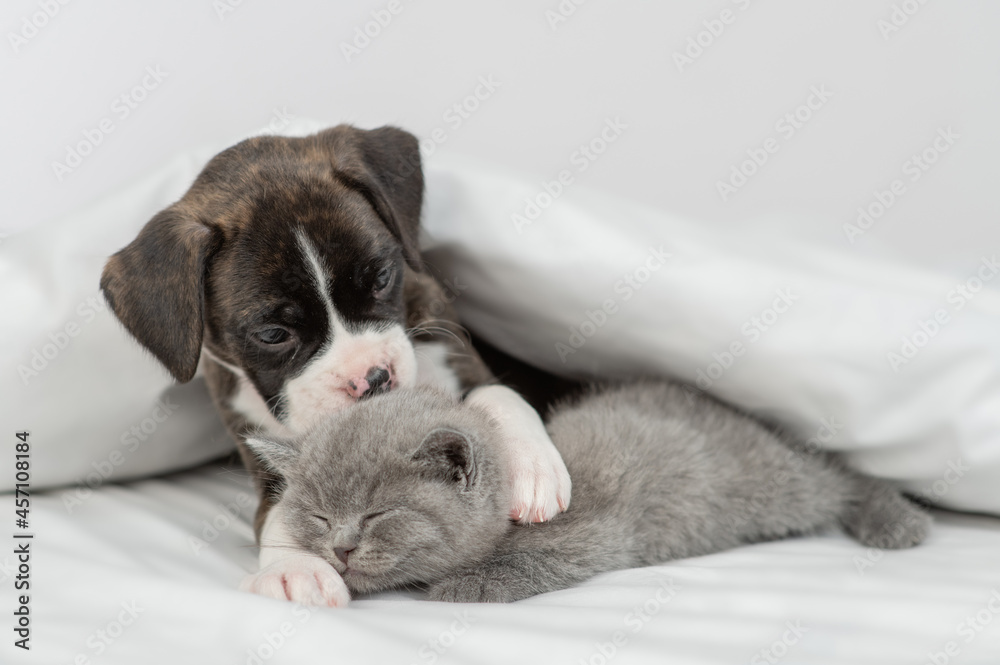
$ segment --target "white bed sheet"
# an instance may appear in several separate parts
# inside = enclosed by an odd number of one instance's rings
[[[1000,664],[1000,519],[937,512],[935,528],[926,544],[913,550],[881,553],[864,549],[839,533],[753,546],[651,568],[604,574],[576,588],[508,605],[452,605],[421,601],[418,593],[390,593],[357,600],[347,609],[308,609],[242,593],[235,586],[256,561],[250,524],[254,500],[247,476],[241,469],[214,463],[189,472],[122,485],[108,485],[83,498],[75,490],[53,491],[32,497],[32,652],[14,649],[6,625],[0,662],[146,665],[204,663],[537,663],[771,663],[862,664],[927,663],[931,652],[963,665]],[[0,577],[9,578],[14,560],[7,550]],[[235,519],[226,518],[226,503],[239,509]],[[979,632],[962,623],[978,615]],[[214,521],[220,528],[215,536],[204,528]],[[11,589],[11,579],[2,579],[0,588]],[[70,495],[81,501],[67,508]]]

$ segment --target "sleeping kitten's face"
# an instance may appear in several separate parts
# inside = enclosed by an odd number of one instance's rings
[[[302,438],[284,441],[248,440],[252,449],[287,480],[282,502],[290,530],[298,545],[324,558],[340,573],[352,592],[370,592],[417,582],[433,582],[462,567],[473,565],[487,555],[509,527],[505,475],[489,441],[495,429],[484,413],[436,392],[415,389],[398,391],[368,399],[336,415]]]

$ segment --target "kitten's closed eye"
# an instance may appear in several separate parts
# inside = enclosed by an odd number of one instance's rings
[[[368,514],[362,519],[361,526],[363,528],[369,526],[371,522],[377,518],[387,514],[387,513],[391,512],[391,508],[386,510],[384,510]]]
[[[364,516],[360,523],[360,527],[363,529],[369,526],[375,520],[393,511],[392,508],[380,511],[371,513]],[[331,529],[331,523],[328,518],[317,514],[312,514],[310,517],[315,526],[323,532],[329,532]]]

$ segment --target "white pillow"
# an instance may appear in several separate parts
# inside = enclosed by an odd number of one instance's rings
[[[858,256],[846,242],[840,247],[809,246],[748,230],[714,234],[697,223],[566,185],[528,182],[451,155],[435,155],[429,162],[425,226],[439,246],[430,254],[456,286],[455,304],[466,325],[494,345],[534,365],[564,375],[602,377],[658,375],[680,378],[746,409],[784,424],[791,432],[826,448],[847,451],[850,464],[869,473],[902,481],[906,487],[950,508],[1000,513],[1000,266],[994,253],[985,247],[982,262],[968,275],[965,296],[954,278]]]
[[[29,430],[31,447],[30,485],[34,489],[71,484],[97,486],[104,483],[183,468],[216,457],[234,447],[214,411],[203,379],[179,387],[159,364],[126,334],[105,304],[98,285],[105,259],[132,240],[151,215],[177,198],[186,189],[208,155],[180,157],[140,183],[75,214],[53,223],[40,225],[6,239],[0,249],[0,311],[9,313],[0,347],[5,372],[0,376],[0,399],[5,430],[0,436],[11,438],[15,430]],[[0,490],[13,488],[12,455],[0,455]],[[85,488],[67,493],[67,509],[89,496]]]

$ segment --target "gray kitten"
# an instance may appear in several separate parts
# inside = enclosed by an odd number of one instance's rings
[[[730,407],[677,384],[645,382],[625,386],[594,388],[584,398],[554,408],[546,428],[568,467],[573,483],[572,506],[547,523],[519,526],[508,520],[508,478],[499,431],[486,413],[446,395],[424,390],[401,390],[367,400],[335,416],[305,437],[286,441],[247,441],[266,463],[284,477],[287,526],[299,546],[325,559],[340,573],[351,592],[370,592],[417,583],[428,585],[431,599],[470,602],[512,601],[574,585],[601,572],[655,564],[814,531],[838,524],[863,544],[885,548],[907,548],[924,540],[931,520],[888,483],[848,470],[835,455],[806,449]]]

